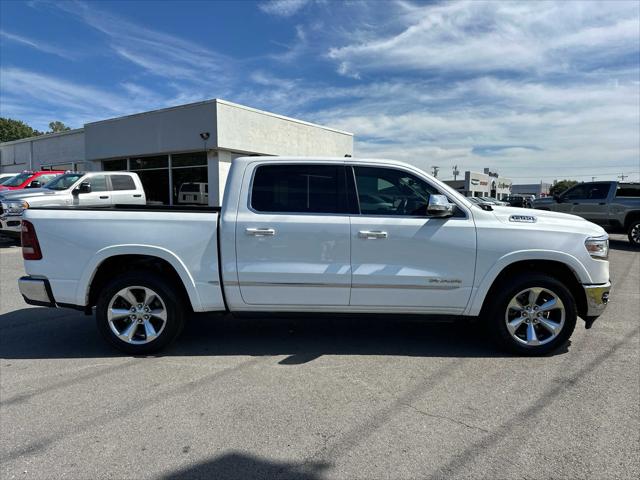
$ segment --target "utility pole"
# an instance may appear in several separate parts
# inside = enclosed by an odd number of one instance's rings
[[[432,171],[432,175],[437,178],[437,175],[440,168],[439,166],[431,166]]]
[[[596,178],[595,176],[590,177],[593,179],[590,181],[594,182]]]
[[[453,167],[453,171],[454,181],[457,180],[457,177],[460,173],[458,169],[457,165]]]
[[[618,178],[620,178],[623,183],[624,179],[628,177],[626,174],[625,176],[623,172],[622,174],[617,177]]]

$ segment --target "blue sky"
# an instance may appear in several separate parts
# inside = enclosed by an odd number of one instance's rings
[[[44,1],[0,1],[0,113],[44,130],[53,119],[77,128],[86,122],[217,97],[356,133],[356,156],[399,158],[423,167],[441,166],[441,178],[449,178],[454,164],[461,170],[491,168],[519,183],[569,177],[582,180],[614,178],[622,172],[640,179],[640,1],[537,2],[452,2],[288,0],[229,2],[128,2]]]

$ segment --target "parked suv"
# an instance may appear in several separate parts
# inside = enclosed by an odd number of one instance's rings
[[[10,190],[19,190],[27,188],[39,188],[56,177],[65,173],[64,171],[54,170],[49,171],[24,171],[18,174],[16,174],[9,180],[4,181],[0,186],[0,192]]]
[[[635,246],[640,247],[640,183],[621,183],[613,181],[606,182],[586,182],[578,184],[558,195],[533,201],[533,207],[542,210],[549,210],[577,215],[601,226],[611,233],[626,233],[631,243]]]
[[[10,234],[19,235],[21,215],[25,209],[34,206],[42,207],[49,206],[107,207],[116,204],[146,204],[146,196],[141,182],[137,174],[129,172],[93,172],[89,173],[71,172],[58,176],[41,188],[9,192],[0,192],[0,232]]]

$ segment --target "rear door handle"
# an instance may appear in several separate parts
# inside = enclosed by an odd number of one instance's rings
[[[110,197],[108,196],[101,196],[98,198],[103,199],[107,199]]]
[[[248,235],[259,236],[274,236],[276,232],[275,229],[271,228],[246,228],[246,232]]]
[[[381,231],[359,231],[359,236],[360,238],[369,239],[386,239],[388,236],[387,232]]]
[[[143,195],[139,194],[134,194],[133,197],[135,198],[139,198]]]

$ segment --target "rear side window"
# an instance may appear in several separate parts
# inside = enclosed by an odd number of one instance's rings
[[[640,197],[640,184],[619,184],[616,193],[616,197]]]
[[[258,212],[289,213],[347,213],[344,165],[263,165],[256,169],[253,181],[251,196],[251,207]]]
[[[128,175],[111,175],[110,178],[111,178],[112,188],[114,191],[121,190],[135,190],[136,188],[134,181],[132,177]]]

